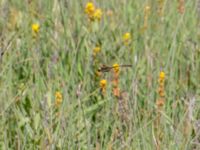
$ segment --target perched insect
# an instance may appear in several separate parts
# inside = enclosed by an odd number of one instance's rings
[[[115,68],[114,66],[108,66],[104,65],[98,69],[98,72],[108,72]],[[132,65],[119,65],[119,67],[132,67]]]

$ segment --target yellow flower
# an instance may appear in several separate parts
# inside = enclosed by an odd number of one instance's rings
[[[100,22],[102,15],[103,14],[101,9],[96,9],[93,16],[95,20],[99,20]]]
[[[118,73],[119,71],[119,64],[115,63],[114,65],[113,63],[113,68],[115,73]]]
[[[103,79],[100,81],[100,85],[101,89],[105,89],[107,84],[107,80]]]
[[[93,15],[95,11],[95,7],[93,3],[92,2],[88,2],[85,7],[85,13],[89,15],[90,16],[92,16]]]
[[[93,55],[96,56],[96,54],[100,52],[101,51],[101,47],[100,46],[96,46],[93,50]]]
[[[40,28],[39,24],[35,23],[36,24],[32,24],[32,31],[37,34],[38,33]]]
[[[128,32],[126,32],[123,36],[123,40],[125,45],[128,45],[129,41],[130,43],[131,38],[131,34]]]
[[[100,21],[102,17],[102,13],[103,14],[101,9],[97,8],[97,10],[95,6],[92,2],[88,2],[85,7],[85,12],[88,16],[88,18],[92,21],[99,20]]]
[[[107,81],[104,79],[103,78],[100,82],[100,83],[101,92],[104,96],[106,92],[106,89]]]
[[[56,106],[59,106],[62,102],[62,94],[61,93],[57,91],[55,94],[55,102]]]
[[[163,80],[165,79],[165,73],[162,71],[161,70],[159,77],[162,81]]]

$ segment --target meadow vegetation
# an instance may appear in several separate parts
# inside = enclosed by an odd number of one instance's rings
[[[200,21],[200,1],[194,0],[93,0],[89,1],[83,0],[0,0],[0,137],[0,149],[4,150],[15,149],[19,150],[26,149],[37,149],[46,150],[50,149],[87,150],[193,150],[200,150]]]

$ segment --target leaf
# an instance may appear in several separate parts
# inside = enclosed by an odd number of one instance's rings
[[[40,122],[40,115],[41,114],[37,113],[34,118],[34,126],[35,130],[37,130]]]
[[[52,104],[51,101],[51,92],[49,90],[48,93],[46,95],[47,100],[48,108],[50,108]]]
[[[87,109],[86,109],[85,113],[87,114],[91,114],[90,113],[95,111],[99,108],[104,105],[105,102],[106,104],[106,100],[102,101],[100,101],[97,103],[93,105]]]
[[[79,62],[77,66],[78,68],[78,72],[81,78],[83,77],[83,73],[81,68],[81,64]]]
[[[30,122],[29,118],[27,117],[21,117],[19,123],[18,122],[19,128],[20,128],[26,124],[26,123]]]

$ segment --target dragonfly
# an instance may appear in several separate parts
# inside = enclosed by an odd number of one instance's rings
[[[103,66],[99,68],[98,71],[101,72],[108,72],[112,70],[112,69],[116,67],[112,66],[111,66],[101,65]],[[132,67],[132,65],[119,65],[120,69],[122,67]]]

